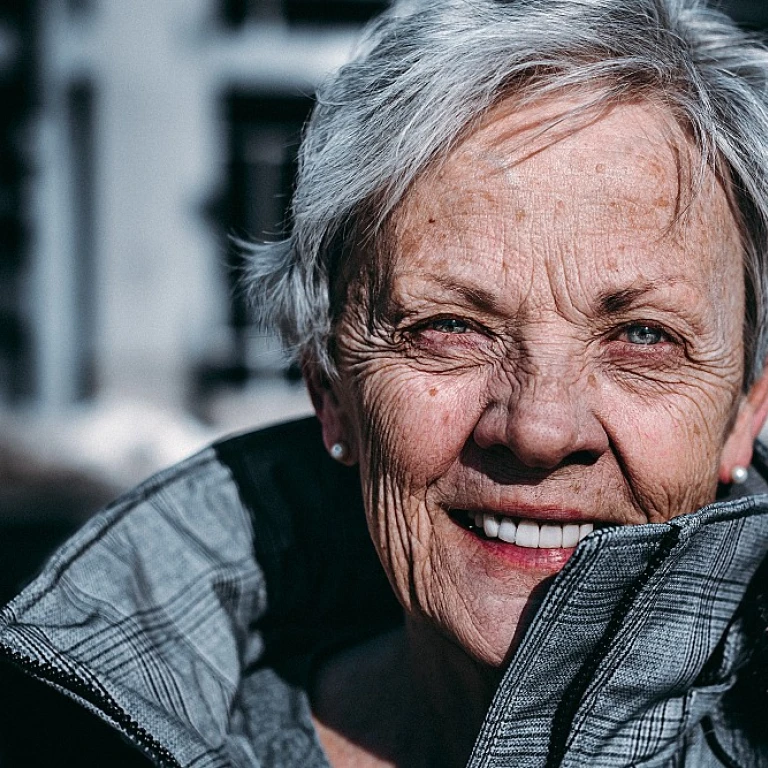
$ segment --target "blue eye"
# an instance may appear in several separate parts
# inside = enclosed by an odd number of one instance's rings
[[[461,334],[469,331],[469,326],[464,322],[456,318],[444,318],[435,320],[430,323],[431,328],[439,332],[450,334]]]
[[[632,344],[643,345],[653,345],[658,344],[668,339],[667,334],[658,327],[646,325],[631,325],[624,329],[625,336],[628,342]]]

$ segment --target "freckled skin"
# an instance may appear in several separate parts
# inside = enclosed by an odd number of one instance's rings
[[[628,103],[568,130],[541,135],[541,122],[565,105],[554,103],[517,110],[501,107],[442,164],[419,179],[395,215],[391,277],[370,334],[366,286],[357,286],[337,330],[339,377],[333,392],[360,468],[370,532],[393,587],[413,622],[437,631],[473,659],[492,668],[503,664],[532,591],[564,562],[542,556],[533,566],[516,568],[488,554],[481,544],[449,518],[447,509],[525,505],[577,511],[582,520],[624,525],[657,522],[695,510],[714,499],[722,451],[742,398],[744,289],[738,231],[724,192],[712,174],[692,201],[678,185],[696,159],[683,133],[659,107]],[[652,327],[653,344],[637,343],[636,328]],[[691,205],[677,221],[681,201]]]

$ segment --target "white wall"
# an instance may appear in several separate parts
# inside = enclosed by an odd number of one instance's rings
[[[94,223],[96,268],[94,278],[96,378],[100,397],[141,399],[159,404],[184,403],[193,364],[223,339],[228,303],[223,268],[226,245],[203,221],[202,206],[223,188],[225,152],[220,96],[234,84],[267,89],[311,91],[330,70],[341,64],[352,46],[353,30],[335,30],[321,34],[291,30],[279,25],[247,27],[236,33],[227,32],[215,17],[213,0],[100,0],[86,17],[68,15],[63,0],[50,0],[43,6],[41,111],[36,138],[39,164],[33,188],[34,275],[29,298],[36,330],[40,404],[49,411],[66,407],[75,397],[79,348],[74,263],[74,172],[65,106],[67,87],[79,79],[91,80],[95,89],[95,198]]]

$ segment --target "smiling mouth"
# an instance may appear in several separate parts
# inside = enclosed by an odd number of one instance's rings
[[[465,510],[453,510],[450,515],[459,525],[486,540],[496,540],[521,547],[535,549],[564,549],[575,548],[579,542],[596,528],[603,527],[599,524],[589,523],[573,523],[541,522],[531,519],[510,517],[480,512],[473,512]]]

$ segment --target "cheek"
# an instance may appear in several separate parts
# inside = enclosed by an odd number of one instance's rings
[[[445,567],[446,557],[436,528],[447,522],[434,519],[442,513],[428,501],[429,487],[454,465],[476,423],[482,383],[478,375],[436,376],[413,371],[403,364],[393,363],[368,370],[358,378],[359,386],[350,388],[354,393],[354,407],[361,443],[360,457],[362,482],[369,527],[375,547],[395,591],[405,608],[435,615],[440,613],[445,594],[453,594],[451,568]]]
[[[453,465],[470,436],[484,406],[482,394],[485,386],[485,377],[479,370],[452,376],[436,376],[412,371],[403,366],[394,365],[389,369],[363,377],[358,400],[358,422],[362,427],[363,453],[373,458],[378,457],[377,466],[371,465],[371,472],[389,471],[407,478],[412,491],[416,491],[444,473]]]
[[[717,484],[717,470],[730,418],[733,395],[729,388],[710,387],[689,391],[682,386],[660,398],[643,400],[614,398],[608,426],[616,453],[634,497],[638,499],[650,521],[655,522],[693,511],[713,500]]]

